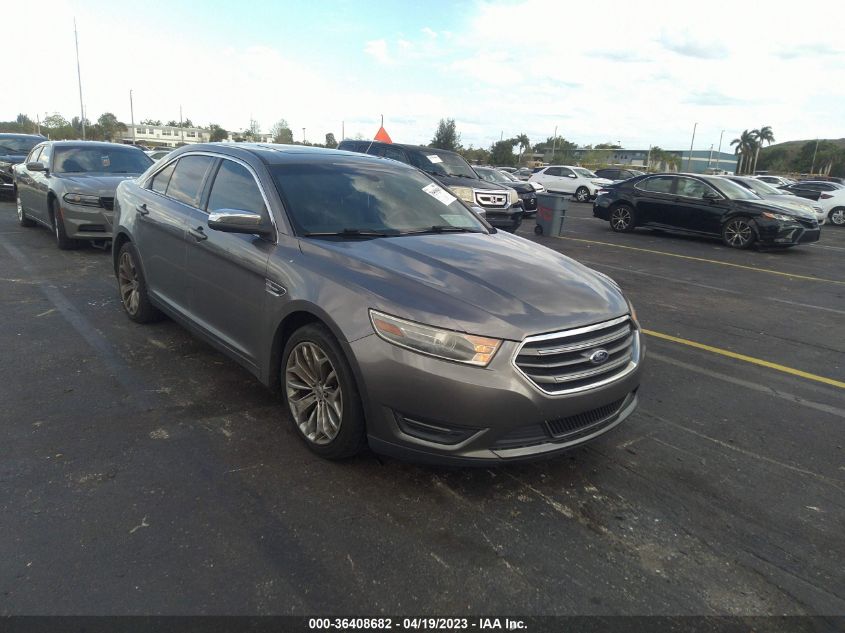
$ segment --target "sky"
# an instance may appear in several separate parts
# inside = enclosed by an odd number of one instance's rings
[[[179,109],[196,124],[216,123],[231,131],[248,128],[251,117],[266,131],[284,117],[298,141],[324,142],[326,133],[373,138],[383,114],[386,128],[395,142],[428,144],[441,118],[454,118],[464,146],[488,147],[495,141],[525,133],[534,144],[556,133],[580,145],[610,142],[634,149],[657,145],[667,149],[687,149],[696,123],[695,149],[717,148],[723,129],[722,151],[742,130],[771,125],[777,141],[845,137],[845,2],[680,1],[460,0],[322,0],[314,2],[199,0],[43,0],[3,3],[3,87],[0,93],[0,120],[11,120],[21,111],[33,118],[59,112],[68,119],[80,113],[72,20],[77,22],[84,103],[90,120],[107,110],[130,122],[129,90],[133,90],[135,119],[179,119]]]

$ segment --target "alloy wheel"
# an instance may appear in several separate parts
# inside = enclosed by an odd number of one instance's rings
[[[289,354],[285,371],[285,389],[291,413],[302,434],[310,441],[319,445],[325,445],[334,440],[340,429],[343,413],[343,396],[337,372],[327,354],[315,343],[307,341],[297,345]]]
[[[576,195],[576,200],[579,202],[586,202],[589,197],[589,191],[585,188],[582,187],[577,190]]]
[[[24,214],[22,204],[19,193],[16,197],[16,203],[18,220],[23,223],[24,218]]]
[[[753,231],[750,225],[745,220],[737,219],[729,222],[725,229],[724,235],[726,243],[731,246],[737,248],[742,248],[748,245],[751,241],[753,237]]]
[[[611,224],[614,229],[618,231],[623,231],[629,228],[632,219],[630,210],[625,206],[614,209],[611,215]]]
[[[140,303],[139,281],[136,267],[130,252],[123,252],[120,257],[118,269],[118,279],[121,299],[125,308],[130,315],[135,315],[138,311]]]
[[[831,212],[829,217],[832,224],[839,226],[845,225],[845,208],[840,208],[835,209]]]

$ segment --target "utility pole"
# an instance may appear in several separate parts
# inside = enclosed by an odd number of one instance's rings
[[[344,140],[345,138],[345,121],[342,121],[342,129],[341,140]]]
[[[650,143],[649,145],[647,154],[646,171],[647,174],[650,169],[650,161],[651,149],[652,147]]]
[[[303,134],[303,143],[304,145],[306,141],[306,137],[305,134],[306,128],[304,127],[302,128]],[[383,122],[383,119],[382,120]]]
[[[687,166],[687,172],[691,171],[691,166],[692,154],[695,136],[696,131],[697,127],[697,121],[694,125],[691,142],[690,149],[688,157]]]
[[[76,57],[78,76],[78,83],[80,104],[81,120],[81,125],[82,139],[86,140],[85,119],[83,101],[81,79],[81,74],[79,58],[78,37],[75,17],[74,19],[74,32],[76,52]]]
[[[713,153],[713,144],[711,144],[710,152],[709,155],[707,168],[709,169],[712,161]]]
[[[810,173],[811,176],[814,172],[816,157],[819,143],[819,139],[817,137],[817,139],[814,151],[812,162]]]
[[[503,129],[500,133],[500,143],[503,139]]]
[[[722,130],[720,134],[719,147],[718,145],[717,156],[717,169],[721,171],[721,148],[723,135],[725,130]]]
[[[134,115],[133,96],[133,92],[131,88],[129,92],[130,104],[130,112],[132,132],[132,137],[133,145],[137,144],[136,143],[136,132],[134,122]]]
[[[552,153],[551,160],[553,163],[555,159],[556,143],[557,134],[558,126],[555,126],[554,131]]]
[[[180,119],[179,123],[180,129],[180,135],[181,141],[184,145],[184,134],[183,119],[182,108],[181,103],[179,107],[180,113]]]
[[[36,116],[37,122],[37,134],[40,135],[41,135],[40,121],[40,116],[37,112]]]

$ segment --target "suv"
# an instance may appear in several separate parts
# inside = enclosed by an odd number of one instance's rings
[[[308,146],[221,143],[192,145],[178,149],[137,178],[120,183],[115,200],[114,267],[121,304],[130,320],[144,323],[165,312],[247,368],[264,384],[281,391],[285,409],[277,412],[313,452],[327,459],[350,456],[368,444],[376,452],[428,461],[479,465],[552,456],[594,439],[621,423],[636,407],[644,349],[637,317],[615,281],[557,252],[489,226],[428,174],[396,161]]]
[[[400,161],[418,168],[432,176],[470,206],[483,210],[484,217],[492,226],[514,232],[520,227],[525,210],[518,195],[513,189],[487,182],[481,179],[463,157],[452,151],[421,146],[371,141],[345,140],[339,144],[338,149],[368,154]]]
[[[36,135],[9,133],[0,133],[0,193],[14,194],[14,166],[23,162],[31,150],[39,143],[48,139],[40,135]]]
[[[555,165],[543,168],[532,174],[529,180],[544,185],[547,190],[551,192],[573,195],[578,202],[586,202],[595,198],[599,190],[612,183],[609,179],[599,177],[591,171],[583,167]]]

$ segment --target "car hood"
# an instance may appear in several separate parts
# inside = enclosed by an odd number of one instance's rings
[[[781,203],[783,202],[767,199],[761,200],[734,200],[740,209],[743,207],[760,211],[768,211],[808,219],[816,219],[815,214],[811,207],[799,207]]]
[[[411,320],[481,335],[520,341],[525,336],[586,325],[621,316],[628,312],[627,303],[618,287],[607,278],[563,255],[519,237],[501,231],[494,234],[443,234],[357,240],[302,239],[302,254],[318,259],[313,263],[327,275],[335,275],[357,286],[370,307]]]
[[[16,153],[4,153],[0,152],[0,162],[6,162],[16,164],[22,163],[26,159],[27,153],[20,154]]]
[[[765,200],[777,204],[779,207],[792,210],[813,212],[814,203],[810,200],[792,195],[784,194],[762,194],[761,197]]]
[[[435,180],[448,187],[458,186],[471,187],[475,189],[486,190],[493,190],[502,191],[507,189],[506,186],[489,182],[481,179],[477,179],[451,176],[445,176],[430,174]]]
[[[535,188],[530,184],[526,181],[522,182],[516,182],[510,181],[504,182],[492,183],[502,187],[503,188],[509,188],[513,189],[522,194],[535,192]]]
[[[125,180],[136,178],[141,174],[114,174],[104,175],[87,174],[71,175],[58,174],[54,177],[61,179],[68,191],[79,193],[89,193],[89,194],[107,197],[113,197],[116,189],[119,184]]]

